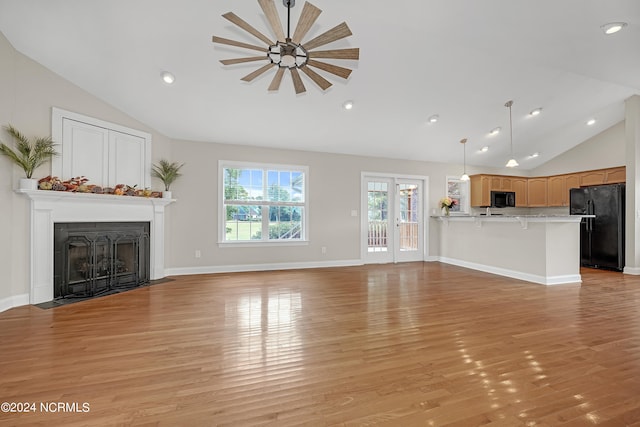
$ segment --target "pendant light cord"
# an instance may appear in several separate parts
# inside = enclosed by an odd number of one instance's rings
[[[510,144],[511,158],[513,158],[513,137],[512,116],[512,107],[513,101],[509,101],[505,104],[509,109],[509,116],[510,140]]]

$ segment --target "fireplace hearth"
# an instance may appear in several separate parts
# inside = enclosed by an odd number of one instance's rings
[[[54,298],[87,298],[137,287],[150,282],[150,240],[149,236],[150,224],[146,222],[100,222],[84,223],[54,223]]]

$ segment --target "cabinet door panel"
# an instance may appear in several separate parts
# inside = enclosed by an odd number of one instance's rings
[[[543,207],[547,206],[547,178],[534,178],[528,180],[528,205],[531,207]]]
[[[110,185],[125,184],[142,188],[146,186],[144,177],[145,167],[145,140],[139,137],[115,131],[110,131],[109,137],[110,143],[110,171],[109,175]]]
[[[548,206],[563,206],[566,198],[564,193],[566,192],[566,180],[564,176],[553,176],[548,178],[547,184],[548,194]]]
[[[63,138],[61,144],[61,157],[60,169],[53,170],[53,174],[63,180],[85,175],[93,184],[108,185],[108,155],[109,145],[108,130],[104,128],[69,119],[63,119]]]
[[[626,183],[626,167],[620,167],[618,168],[614,168],[606,170],[606,183]]]
[[[528,179],[524,178],[514,178],[512,181],[512,188],[515,193],[516,199],[516,207],[528,207],[528,199],[527,195],[528,189]]]
[[[606,175],[604,170],[600,170],[596,171],[592,171],[581,174],[581,186],[587,186],[600,185],[605,183],[605,177]]]

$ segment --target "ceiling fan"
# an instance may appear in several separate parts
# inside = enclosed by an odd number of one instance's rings
[[[296,95],[306,91],[298,69],[305,74],[323,90],[327,89],[333,84],[316,72],[311,67],[317,68],[345,79],[351,74],[352,70],[322,61],[318,61],[319,58],[328,59],[355,60],[359,59],[359,48],[354,48],[312,51],[317,48],[352,35],[346,21],[312,39],[303,43],[301,41],[311,28],[322,11],[311,3],[305,2],[292,38],[290,34],[291,24],[291,9],[295,4],[295,0],[283,0],[283,4],[287,9],[287,32],[285,36],[279,16],[277,12],[274,0],[257,0],[263,11],[276,37],[275,42],[232,12],[221,15],[226,19],[265,43],[266,47],[249,44],[216,36],[211,37],[213,42],[263,52],[263,55],[221,60],[222,65],[230,65],[258,61],[268,61],[268,63],[242,78],[243,81],[250,82],[270,69],[276,67],[277,71],[267,90],[272,91],[278,91],[284,74],[288,68],[291,75]]]

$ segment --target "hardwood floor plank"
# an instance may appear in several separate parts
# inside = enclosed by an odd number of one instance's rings
[[[185,276],[154,286],[46,310],[26,305],[0,313],[0,401],[5,402],[33,402],[51,404],[89,403],[90,411],[0,412],[0,425],[23,426],[39,425],[100,426],[108,425],[273,426],[534,426],[635,425],[640,423],[640,317],[640,277],[611,272],[583,269],[583,283],[547,287],[438,263],[410,263],[355,267]]]

